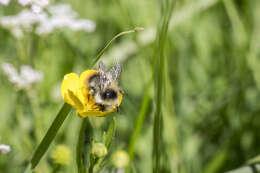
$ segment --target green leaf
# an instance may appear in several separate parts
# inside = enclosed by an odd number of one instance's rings
[[[53,140],[57,133],[59,129],[70,112],[72,107],[69,104],[65,103],[64,103],[63,107],[62,107],[52,124],[48,130],[46,134],[42,140],[40,144],[37,148],[31,160],[31,168],[33,169],[36,167],[40,160],[47,150],[50,144]]]

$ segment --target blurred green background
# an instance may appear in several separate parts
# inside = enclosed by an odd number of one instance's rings
[[[162,111],[163,121],[163,164],[165,172],[180,172],[185,173],[202,172],[206,173],[227,171],[239,167],[260,153],[260,58],[260,0],[185,0],[175,2],[169,25],[168,34],[165,49],[166,64],[164,74]],[[22,172],[37,146],[49,127],[63,103],[60,94],[60,87],[63,76],[67,73],[75,72],[79,74],[87,68],[93,59],[109,40],[118,33],[138,26],[145,27],[143,31],[121,37],[114,42],[101,58],[105,64],[111,67],[115,61],[120,61],[122,65],[121,86],[125,93],[119,113],[115,113],[103,118],[91,118],[95,133],[95,140],[99,141],[114,115],[117,121],[117,130],[109,155],[119,149],[128,150],[130,140],[135,129],[138,116],[142,114],[141,105],[151,77],[154,62],[157,29],[160,24],[160,1],[116,0],[109,1],[101,0],[64,0],[50,2],[42,11],[47,11],[50,6],[61,3],[67,4],[78,14],[77,19],[88,19],[93,21],[96,25],[94,30],[90,32],[80,30],[76,31],[67,27],[61,27],[49,33],[41,34],[37,33],[38,23],[33,23],[31,28],[22,28],[23,36],[16,36],[12,30],[14,26],[8,27],[0,22],[0,65],[7,63],[13,64],[18,71],[24,65],[29,65],[43,74],[43,79],[24,88],[20,88],[9,80],[1,67],[0,74],[0,143],[12,146],[9,153],[0,155],[0,172]],[[155,104],[154,100],[154,88],[152,84],[148,99],[148,109],[145,113],[145,119],[136,141],[134,158],[131,164],[137,172],[152,172],[153,122]],[[61,128],[54,142],[36,169],[39,173],[51,172],[54,168],[51,153],[56,145],[61,144],[68,146],[72,155],[68,165],[64,166],[61,172],[76,172],[75,147],[82,119],[72,112]],[[14,0],[7,5],[0,5],[0,20],[5,16],[16,15],[24,9],[30,10],[30,5],[22,6]]]

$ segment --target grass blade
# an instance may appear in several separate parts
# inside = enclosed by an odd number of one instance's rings
[[[147,89],[143,98],[140,110],[138,116],[137,120],[136,121],[134,131],[130,140],[130,145],[129,143],[128,150],[130,164],[133,161],[135,152],[135,145],[137,138],[139,135],[141,131],[145,117],[146,117],[150,101],[150,92],[152,84],[152,79],[148,84]],[[131,164],[127,167],[126,172],[127,173],[129,173],[130,172]]]
[[[161,160],[162,136],[162,126],[163,124],[162,119],[163,119],[161,107],[162,105],[163,85],[165,57],[164,55],[164,51],[166,43],[168,30],[169,21],[172,13],[173,6],[173,2],[172,1],[164,0],[166,1],[161,1],[161,8],[162,14],[161,19],[162,23],[158,31],[158,37],[157,35],[158,45],[156,49],[156,56],[159,58],[155,58],[155,70],[158,72],[153,74],[155,74],[155,94],[156,98],[155,103],[156,106],[155,111],[154,123],[153,134],[153,173],[157,173],[161,172],[161,165],[160,160]]]
[[[31,160],[31,168],[33,169],[36,167],[40,160],[47,150],[50,144],[53,140],[57,133],[59,129],[70,112],[72,107],[69,104],[65,103],[61,109],[50,127],[47,132],[40,144],[37,148]]]

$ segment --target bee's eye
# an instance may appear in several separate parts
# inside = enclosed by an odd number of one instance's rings
[[[117,93],[112,89],[107,89],[103,94],[102,96],[104,100],[113,99],[117,97]]]

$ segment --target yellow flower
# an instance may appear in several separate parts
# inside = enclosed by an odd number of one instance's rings
[[[52,158],[55,162],[55,163],[63,165],[67,165],[69,161],[71,158],[71,152],[69,148],[67,146],[63,145],[58,145],[54,150],[52,153]]]
[[[99,71],[97,70],[85,70],[79,77],[78,75],[74,73],[70,73],[64,76],[64,78],[61,87],[61,94],[64,101],[77,109],[77,113],[82,117],[84,118],[88,116],[103,116],[109,113],[113,112],[118,109],[119,105],[121,104],[122,98],[122,93],[121,91],[117,93],[118,98],[117,103],[117,104],[110,106],[108,110],[104,110],[104,106],[99,103],[97,105],[97,101],[93,95],[90,91],[89,82],[91,77],[99,75]],[[111,80],[111,85],[115,86],[115,82]]]

